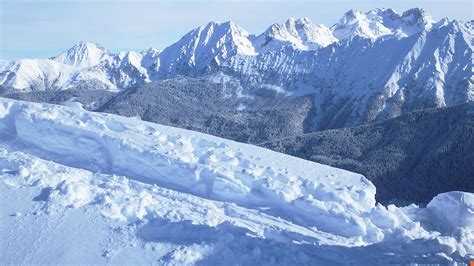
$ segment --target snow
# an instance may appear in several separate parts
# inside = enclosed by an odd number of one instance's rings
[[[322,25],[315,26],[309,18],[302,18],[298,19],[290,18],[283,24],[275,24],[273,25],[263,33],[256,38],[255,45],[260,53],[263,53],[267,51],[277,51],[286,45],[291,45],[293,48],[303,50],[312,50],[327,46],[332,43],[336,42],[337,40],[332,34],[329,28]]]
[[[204,78],[224,83],[226,97],[267,97],[277,94],[294,97],[309,94],[318,95],[317,103],[319,107],[314,117],[310,131],[331,128],[354,126],[393,117],[422,108],[433,108],[460,104],[474,99],[472,76],[472,35],[470,23],[442,19],[435,23],[432,17],[421,9],[414,8],[399,14],[391,9],[374,9],[364,13],[356,10],[348,11],[340,21],[330,28],[315,25],[307,18],[289,19],[284,23],[271,25],[264,33],[257,35],[250,34],[232,22],[212,22],[192,30],[175,43],[161,51],[152,48],[140,53],[131,51],[112,54],[100,46],[89,43],[80,43],[52,60],[30,60],[0,61],[0,90],[4,92],[76,89],[94,89],[118,92],[147,83],[183,76]],[[339,109],[336,113],[331,110],[335,106]],[[225,80],[221,79],[221,75],[229,78]]]
[[[159,66],[156,62],[157,59],[159,54],[161,51],[157,49],[153,48],[149,48],[148,50],[144,51],[141,52],[142,57],[141,64],[143,68],[148,69],[148,68],[152,68],[155,63],[154,69],[156,70],[160,67]]]
[[[177,264],[237,264],[338,264],[343,260],[351,264],[410,263],[438,263],[461,262],[466,254],[473,252],[473,194],[460,192],[444,193],[434,198],[426,208],[385,206],[375,203],[375,186],[361,175],[281,154],[261,148],[186,130],[153,124],[135,119],[85,111],[81,108],[32,103],[0,99],[0,186],[1,216],[0,232],[9,245],[3,245],[0,259],[7,264],[27,263],[68,264],[74,263]]]
[[[284,23],[272,25],[267,31],[257,36],[250,34],[232,22],[211,22],[190,32],[174,44],[161,51],[152,48],[140,53],[130,51],[112,55],[93,44],[83,43],[70,49],[73,60],[84,58],[99,63],[83,68],[77,67],[52,60],[30,60],[0,61],[0,88],[2,92],[78,89],[89,89],[121,91],[150,82],[174,78],[178,76],[201,77],[223,83],[226,97],[269,97],[276,94],[294,97],[309,94],[318,95],[317,103],[320,108],[309,116],[314,116],[309,131],[358,125],[393,117],[422,108],[434,108],[464,103],[474,99],[472,72],[472,33],[469,23],[443,19],[435,24],[431,16],[421,9],[410,9],[400,14],[391,9],[375,9],[364,13],[355,10],[349,11],[334,27],[315,26],[308,18],[290,19]],[[89,50],[107,54],[107,56],[90,56]],[[337,105],[338,112],[331,111]],[[229,77],[224,80],[221,76]]]
[[[361,201],[355,208],[354,213],[340,213],[333,223],[356,228],[363,231],[365,226],[355,220],[360,211],[365,211],[375,202],[373,193],[355,193],[362,189],[374,192],[374,186],[358,174],[337,174],[344,171],[330,168],[322,165],[316,168],[314,164],[301,160],[296,160],[292,167],[288,168],[284,161],[286,157],[250,146],[245,147],[253,152],[246,152],[262,159],[246,158],[245,152],[228,146],[236,146],[236,142],[231,144],[197,139],[192,136],[177,135],[171,136],[163,134],[163,130],[157,131],[154,125],[141,126],[124,124],[119,116],[105,121],[79,109],[64,109],[58,106],[48,107],[48,113],[41,112],[41,108],[26,108],[6,102],[3,107],[9,112],[7,120],[14,124],[15,145],[26,146],[35,154],[48,153],[48,158],[65,164],[94,171],[104,171],[127,176],[146,182],[155,183],[165,187],[178,188],[182,191],[208,198],[229,201],[248,206],[256,204],[274,209],[281,209],[281,215],[291,216],[297,215],[309,225],[326,227],[330,230],[334,230],[318,220],[314,220],[314,213],[333,219],[332,208],[342,208],[346,205]],[[321,188],[329,185],[327,176],[341,176],[345,178],[344,183],[331,178],[331,182],[338,182],[322,193]],[[320,197],[336,198],[338,203],[322,202]],[[317,206],[313,213],[303,212],[304,208],[313,205]],[[126,132],[141,132],[141,136],[128,137]],[[348,193],[336,193],[340,190],[345,190],[347,186],[354,186]],[[353,220],[355,224],[346,224],[346,219]],[[271,163],[273,167],[268,167],[265,162]],[[272,153],[269,159],[265,153]]]
[[[364,13],[357,10],[350,10],[331,29],[323,25],[314,25],[309,18],[289,18],[285,23],[272,25],[263,33],[256,35],[250,34],[233,22],[212,22],[192,30],[175,43],[161,51],[153,48],[137,53],[132,51],[113,54],[99,45],[87,42],[81,42],[49,60],[43,60],[36,63],[34,75],[25,74],[17,65],[25,64],[20,60],[0,63],[0,85],[10,89],[25,90],[69,89],[86,84],[90,87],[111,90],[122,90],[138,84],[169,78],[178,75],[197,76],[217,67],[231,67],[230,71],[237,72],[237,76],[246,75],[258,75],[263,66],[275,64],[273,55],[284,54],[277,62],[284,65],[284,70],[278,70],[284,81],[288,71],[290,76],[298,74],[298,70],[309,71],[312,67],[305,66],[304,62],[318,62],[317,65],[324,65],[329,62],[327,58],[313,60],[314,54],[309,53],[297,61],[293,54],[303,51],[316,51],[336,45],[343,45],[354,37],[367,38],[372,40],[401,39],[449,26],[449,21],[445,18],[436,23],[433,18],[422,9],[414,8],[400,14],[391,9],[374,9]],[[465,33],[466,42],[471,45],[469,34]],[[50,83],[56,79],[60,80],[50,89]],[[470,27],[458,25],[467,33]],[[372,58],[366,58],[367,66],[372,62]],[[238,60],[241,65],[236,66],[231,63]],[[287,88],[289,84],[274,84]],[[309,82],[300,86],[307,86],[314,83]],[[347,50],[355,50],[352,46]],[[59,70],[51,71],[59,66]],[[258,60],[258,64],[251,63]],[[54,61],[62,63],[57,65]]]
[[[21,60],[3,61],[0,64],[0,84],[6,87],[12,87],[20,91],[29,91],[33,86],[33,90],[38,90],[59,89],[66,85],[69,80],[76,71],[75,68],[56,61],[44,59],[19,59]]]
[[[74,66],[80,68],[85,68],[94,66],[98,64],[103,61],[108,60],[112,58],[112,54],[104,48],[96,44],[92,43],[84,42],[80,42],[69,49],[50,59],[63,63]]]
[[[249,33],[244,30],[231,21],[226,22],[211,22],[204,26],[199,27],[191,31],[184,36],[177,42],[166,48],[158,55],[160,67],[158,70],[158,76],[166,77],[169,73],[177,74],[177,69],[187,69],[196,68],[196,71],[200,71],[210,65],[220,65],[225,61],[235,55],[245,55],[252,56],[257,54],[249,38]]]
[[[411,36],[419,33],[425,30],[429,30],[434,23],[434,19],[422,9],[418,8],[414,8],[406,11],[401,15],[397,13],[392,9],[374,9],[364,13],[358,10],[351,10],[347,12],[339,22],[332,27],[333,33],[339,40],[350,38],[357,36],[367,38],[376,39],[382,37],[391,36],[401,38]]]
[[[439,220],[444,222],[439,225],[444,227],[448,230],[454,231],[460,228],[474,228],[474,195],[469,193],[457,192],[453,192],[449,193],[444,193],[437,196],[427,205],[427,209],[431,211],[435,216]]]
[[[359,36],[367,38],[377,38],[391,33],[391,31],[381,23],[377,21],[372,20],[359,10],[349,10],[343,17],[336,25],[332,28],[334,36],[341,40],[350,38],[355,36]]]
[[[238,111],[242,111],[248,108],[248,106],[242,103],[240,103],[237,108]]]
[[[129,51],[127,52],[120,52],[117,56],[118,61],[122,62],[126,62],[126,63],[131,65],[136,68],[141,68],[141,64],[142,58],[143,56],[139,53],[133,51]]]

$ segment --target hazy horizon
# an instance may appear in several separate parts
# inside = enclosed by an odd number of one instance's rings
[[[37,58],[47,58],[55,55],[81,41],[97,43],[114,52],[130,50],[138,51],[152,47],[162,49],[172,44],[192,29],[212,21],[233,21],[250,33],[259,34],[272,24],[284,22],[290,17],[309,17],[315,24],[334,25],[349,9],[358,9],[364,12],[376,8],[392,8],[400,13],[410,8],[418,7],[422,8],[437,20],[446,17],[466,21],[472,19],[472,2],[463,0],[451,1],[371,1],[367,0],[357,1],[247,1],[176,1],[63,1],[54,0],[46,1],[22,1],[0,0],[0,59]]]

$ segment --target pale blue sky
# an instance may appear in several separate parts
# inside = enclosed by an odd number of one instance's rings
[[[473,8],[471,0],[399,0],[395,1],[373,0],[350,1],[346,0],[272,0],[196,0],[178,1],[102,0],[98,1],[86,0],[81,1],[75,0],[35,0],[0,0],[0,59],[31,58],[46,58],[55,55],[80,41],[88,41],[98,43],[114,52],[125,50],[140,50],[152,47],[162,49],[174,42],[190,30],[213,20],[223,21],[232,20],[251,33],[261,33],[272,23],[283,22],[289,17],[310,17],[314,23],[330,26],[338,21],[346,11],[352,8],[365,11],[378,7],[390,7],[401,13],[405,10],[414,7],[422,7],[436,19],[444,17],[466,20],[473,19]]]

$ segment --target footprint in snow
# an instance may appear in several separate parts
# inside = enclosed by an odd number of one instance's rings
[[[124,132],[127,128],[121,123],[111,120],[110,120],[106,122],[106,124],[107,128],[115,132],[119,133]]]

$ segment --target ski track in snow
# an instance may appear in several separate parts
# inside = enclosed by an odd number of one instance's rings
[[[92,262],[103,260],[113,263],[206,263],[313,264],[317,262],[328,264],[339,264],[341,259],[350,263],[425,263],[462,261],[465,255],[474,252],[474,198],[472,193],[452,192],[439,195],[424,209],[413,205],[403,208],[375,205],[375,187],[361,175],[277,153],[257,147],[190,131],[148,123],[135,119],[85,111],[77,108],[0,99],[0,161],[2,202],[16,193],[33,190],[34,198],[16,200],[39,204],[25,211],[24,217],[16,212],[2,214],[2,219],[18,219],[24,221],[24,227],[12,229],[11,221],[0,227],[0,232],[36,225],[38,213],[69,225],[74,223],[67,215],[76,215],[78,210],[91,210],[76,220],[86,223],[93,221],[100,225],[116,223],[120,230],[98,233],[97,238],[106,238],[97,254],[90,256]],[[21,260],[3,253],[0,258],[9,263],[27,262],[44,253],[39,249],[24,254]],[[10,233],[9,244],[5,249],[12,252],[23,243]],[[126,254],[143,254],[138,260],[128,261]],[[77,262],[77,257],[61,257],[64,263]],[[118,244],[125,233],[129,239],[128,244]],[[94,237],[93,229],[87,229],[84,234]],[[46,232],[55,228],[46,226]]]

